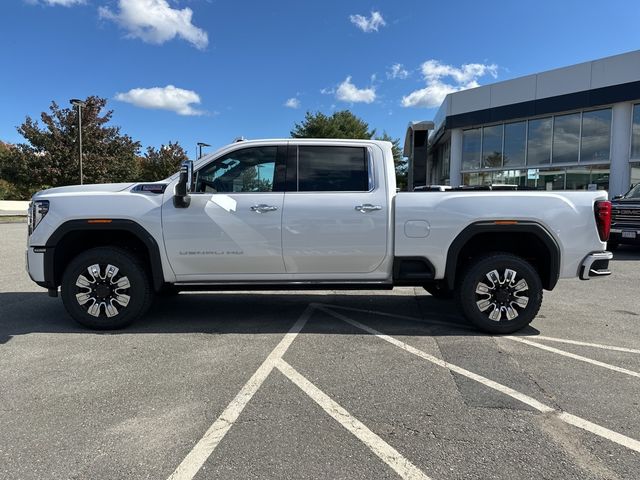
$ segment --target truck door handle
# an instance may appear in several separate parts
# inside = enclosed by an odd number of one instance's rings
[[[366,204],[362,204],[364,205],[359,205],[355,207],[355,210],[361,212],[361,213],[365,213],[373,211],[382,210],[382,206],[378,205]]]
[[[260,213],[264,213],[278,210],[278,207],[264,204],[258,204],[260,205],[255,205],[250,207],[250,210],[254,212]]]

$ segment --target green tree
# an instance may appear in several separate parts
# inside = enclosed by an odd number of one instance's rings
[[[320,112],[313,114],[307,111],[304,121],[295,124],[293,129],[290,133],[293,138],[331,138],[354,139],[371,139],[375,134],[375,130],[369,130],[369,125],[348,110],[344,110],[333,113],[330,117]]]
[[[29,199],[33,192],[47,186],[39,184],[39,179],[30,169],[31,165],[26,156],[17,146],[0,142],[0,200],[23,200]]]
[[[28,116],[23,124],[18,127],[18,132],[29,142],[17,145],[19,155],[15,155],[14,161],[0,172],[2,178],[9,180],[22,190],[30,190],[30,194],[43,187],[76,184],[80,182],[78,148],[78,124],[77,111],[74,107],[62,108],[52,101],[48,112],[43,112],[40,116],[42,126]],[[140,144],[127,135],[120,134],[120,127],[107,125],[111,119],[113,111],[104,111],[107,99],[91,96],[85,100],[86,105],[82,110],[83,173],[85,183],[96,183],[134,181],[139,175],[139,167],[136,159]],[[29,172],[29,178],[23,178],[24,171]]]
[[[139,179],[142,181],[152,181],[161,180],[170,176],[177,172],[184,161],[188,160],[188,156],[182,146],[177,143],[169,142],[168,145],[162,145],[158,150],[153,147],[148,147],[144,156],[140,158],[140,172]]]
[[[396,177],[396,181],[397,187],[402,191],[407,189],[408,175],[408,162],[402,151],[400,144],[400,139],[391,137],[386,131],[383,131],[383,135],[376,137],[376,140],[388,141],[392,144],[392,148]]]

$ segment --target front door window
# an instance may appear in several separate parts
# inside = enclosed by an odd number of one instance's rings
[[[232,152],[208,164],[197,172],[195,191],[199,193],[228,193],[251,192],[273,192],[277,151],[277,146],[266,146],[262,147],[246,148]]]

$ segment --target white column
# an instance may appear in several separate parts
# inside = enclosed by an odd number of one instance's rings
[[[461,168],[462,170],[462,137],[463,139],[462,129],[451,129],[450,166],[450,186],[455,187],[460,186],[462,183]]]
[[[612,114],[611,151],[610,155],[611,159],[609,183],[609,193],[610,197],[625,193],[628,189],[630,185],[630,167],[629,163],[632,117],[632,105],[629,101],[624,103],[618,103],[613,105]]]

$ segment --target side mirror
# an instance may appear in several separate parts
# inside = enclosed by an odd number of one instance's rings
[[[190,194],[193,189],[193,162],[190,160],[186,160],[181,166],[179,178],[178,182],[175,187],[174,194],[174,206],[177,208],[187,208],[190,204]]]

